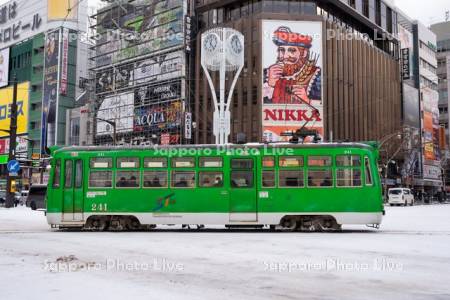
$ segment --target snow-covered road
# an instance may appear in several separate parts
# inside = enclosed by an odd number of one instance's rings
[[[380,230],[359,227],[345,228],[343,233],[276,233],[265,231],[242,231],[208,230],[204,231],[158,230],[151,232],[98,233],[84,232],[61,232],[49,229],[42,211],[34,212],[22,207],[9,210],[0,208],[0,299],[215,299],[443,299],[450,299],[450,205],[423,206],[387,208],[387,215]]]

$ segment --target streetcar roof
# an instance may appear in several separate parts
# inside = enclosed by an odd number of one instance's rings
[[[129,150],[142,150],[165,149],[200,149],[241,148],[262,148],[266,147],[279,148],[287,147],[294,148],[303,148],[307,149],[312,148],[360,148],[370,150],[377,149],[377,142],[366,142],[368,143],[358,142],[332,143],[321,143],[315,144],[311,143],[307,144],[299,144],[284,142],[282,143],[259,143],[237,144],[227,144],[222,146],[211,144],[187,145],[166,145],[144,146],[126,146],[122,145],[118,146],[65,146],[51,150],[54,152],[79,151],[106,151]]]

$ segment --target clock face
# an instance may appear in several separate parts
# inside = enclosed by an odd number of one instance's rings
[[[214,52],[215,51],[218,44],[218,39],[217,35],[213,34],[209,34],[205,39],[205,44],[204,46],[206,50],[210,52]]]
[[[232,49],[234,53],[239,54],[242,52],[243,48],[242,44],[238,36],[237,35],[233,35],[230,42],[231,46]]]

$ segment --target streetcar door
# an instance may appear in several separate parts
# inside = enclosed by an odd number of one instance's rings
[[[254,158],[231,158],[230,163],[231,170],[230,173],[230,213],[229,220],[232,222],[257,222],[257,204],[256,177],[255,162]]]
[[[83,164],[82,160],[65,160],[64,165],[64,181],[63,204],[63,221],[83,221],[83,185],[82,187],[83,179]]]

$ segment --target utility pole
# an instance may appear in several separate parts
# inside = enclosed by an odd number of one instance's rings
[[[11,118],[10,125],[10,137],[9,146],[8,161],[14,160],[15,158],[16,145],[17,125],[17,79],[15,74],[13,80],[13,97],[11,106],[10,111]],[[12,186],[12,181],[17,178],[11,175],[8,170],[7,177],[7,186],[5,206],[6,208],[10,208],[14,206],[14,194],[11,190]]]

